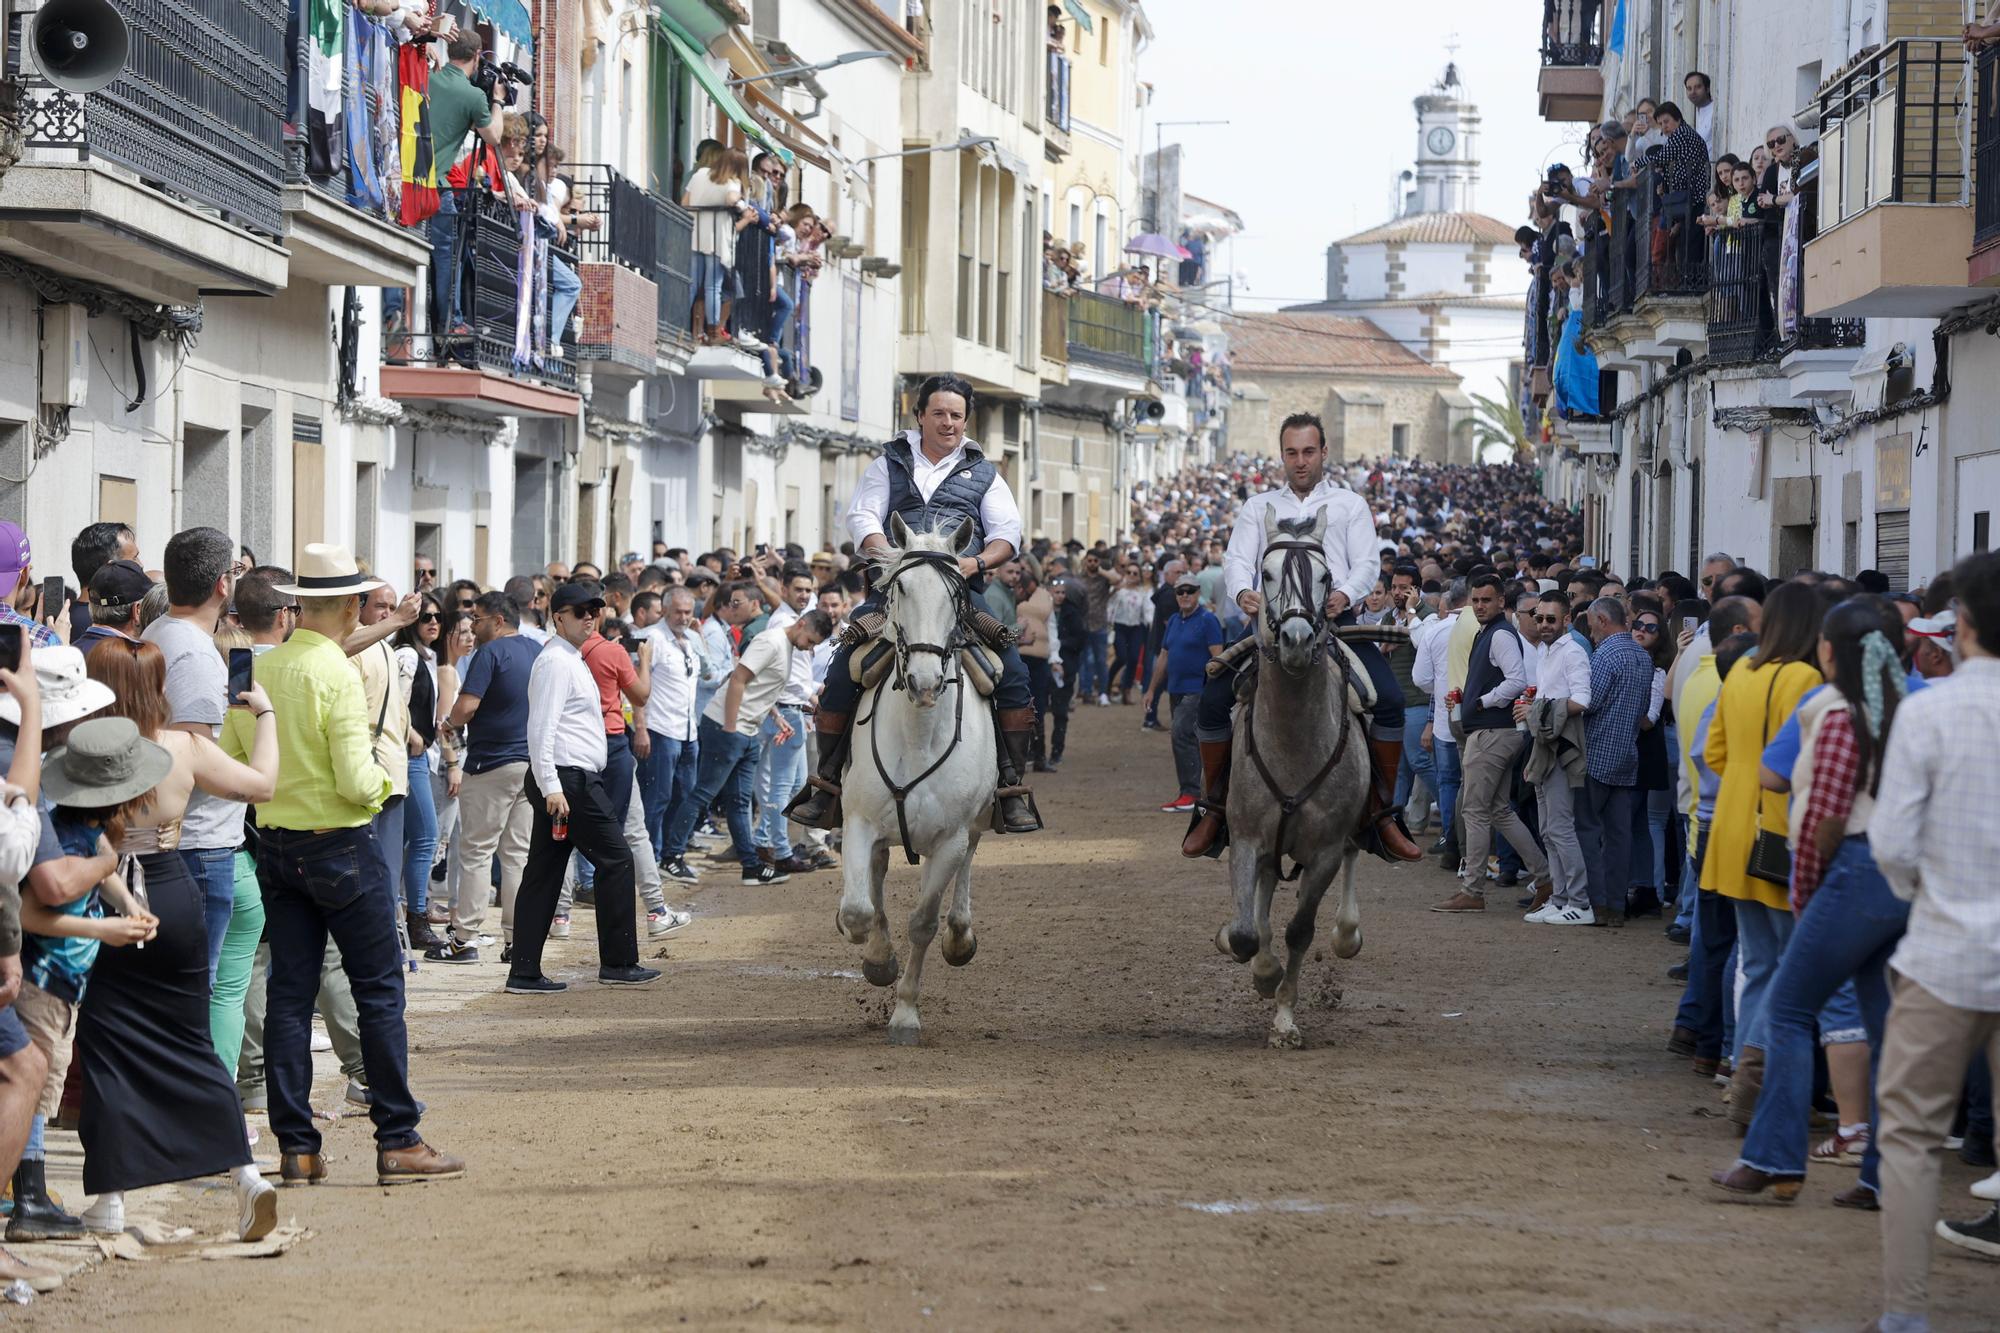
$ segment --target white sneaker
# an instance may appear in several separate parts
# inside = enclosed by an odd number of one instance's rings
[[[658,914],[648,913],[648,936],[657,938],[672,934],[686,927],[692,920],[692,912],[669,908]]]
[[[564,940],[570,938],[571,930],[571,922],[568,916],[557,916],[552,921],[549,933],[550,939]]]
[[[1107,707],[1112,706],[1107,694],[1100,693],[1096,701],[1097,705],[1101,707]]]
[[[761,353],[766,345],[753,333],[746,330],[738,333],[735,337],[734,342],[735,347],[739,350],[751,353]]]
[[[1970,1191],[1973,1196],[1987,1200],[2000,1200],[2000,1171],[1996,1171],[1993,1175],[1970,1186]]]
[[[316,1026],[312,1031],[309,1045],[312,1052],[320,1052],[331,1051],[333,1047],[330,1036]]]
[[[1545,917],[1543,923],[1562,926],[1593,926],[1595,922],[1594,911],[1588,906],[1581,908],[1563,908]]]
[[[236,1191],[239,1205],[239,1236],[242,1241],[256,1241],[269,1234],[277,1225],[277,1192],[274,1186],[260,1177],[253,1176],[239,1181]]]
[[[1558,910],[1552,901],[1539,909],[1526,913],[1523,918],[1524,922],[1535,924],[1545,924],[1550,922],[1551,918]]]
[[[112,1192],[98,1197],[79,1215],[87,1231],[98,1234],[117,1235],[124,1233],[125,1221],[122,1193]]]

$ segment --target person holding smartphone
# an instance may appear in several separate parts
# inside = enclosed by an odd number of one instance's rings
[[[37,610],[46,590],[34,580],[32,545],[25,531],[16,523],[0,520],[0,625],[16,625],[22,627],[29,649],[57,646],[65,641],[62,635],[38,618]],[[57,615],[65,609],[59,605],[47,614]]]

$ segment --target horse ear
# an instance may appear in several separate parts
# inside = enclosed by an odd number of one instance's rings
[[[1279,534],[1278,518],[1274,507],[1268,506],[1263,511],[1263,536],[1265,545],[1268,546],[1276,540]]]
[[[907,549],[911,544],[912,534],[901,513],[891,513],[888,534],[892,545],[900,549]]]
[[[973,521],[969,517],[960,520],[951,532],[948,539],[949,549],[955,552],[964,553],[974,534]]]
[[[1311,536],[1314,541],[1323,541],[1329,525],[1329,511],[1323,508],[1314,517]]]

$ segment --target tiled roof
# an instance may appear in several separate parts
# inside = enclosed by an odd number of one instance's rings
[[[1284,312],[1235,316],[1227,323],[1231,363],[1238,378],[1256,372],[1382,373],[1400,378],[1433,378],[1456,381],[1459,376],[1445,367],[1434,365],[1409,350],[1379,326],[1365,319],[1327,314]]]
[[[1481,244],[1508,245],[1514,243],[1515,227],[1490,216],[1468,212],[1453,213],[1427,213],[1404,217],[1339,240],[1335,244],[1346,246],[1400,242],[1414,244]]]

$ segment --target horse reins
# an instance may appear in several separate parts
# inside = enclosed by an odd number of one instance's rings
[[[1260,650],[1263,657],[1274,658],[1277,652],[1276,637],[1280,628],[1291,619],[1305,619],[1315,637],[1323,636],[1327,625],[1323,604],[1317,604],[1314,595],[1315,565],[1325,569],[1324,551],[1319,543],[1293,539],[1272,542],[1265,550],[1265,559],[1275,550],[1286,553],[1278,587],[1282,597],[1296,602],[1281,614],[1276,611],[1276,599],[1266,599],[1265,618],[1272,641]],[[1301,790],[1288,796],[1269,769],[1256,742],[1254,705],[1248,710],[1244,719],[1246,750],[1271,795],[1279,801],[1280,815],[1272,851],[1282,856],[1290,821],[1334,771],[1344,754],[1352,723],[1343,699],[1336,704],[1340,726],[1337,741],[1326,761]],[[1333,654],[1340,674],[1340,691],[1343,695],[1351,686],[1352,672],[1344,652]]]
[[[918,786],[942,768],[961,743],[966,689],[963,666],[957,655],[965,644],[963,623],[968,604],[968,591],[955,556],[947,552],[909,551],[880,585],[886,612],[889,593],[898,579],[910,569],[928,565],[946,577],[956,613],[954,630],[945,646],[903,640],[899,629],[894,636],[895,671],[875,686],[872,707],[865,718],[857,718],[855,725],[869,723],[871,755],[879,776],[894,801],[900,836],[909,865],[922,864],[911,843],[906,814],[906,801]],[[897,784],[890,776],[879,749],[879,730],[874,724],[886,688],[906,689],[906,668],[915,653],[936,654],[945,677],[940,688],[954,688],[954,729],[951,741],[933,763],[906,784]]]
[[[1295,619],[1304,620],[1315,637],[1324,631],[1326,624],[1323,605],[1317,604],[1313,593],[1315,560],[1324,569],[1324,550],[1318,542],[1293,539],[1275,541],[1266,547],[1264,554],[1266,560],[1273,551],[1285,552],[1278,590],[1280,597],[1265,599],[1264,616],[1271,640],[1260,649],[1265,658],[1275,657],[1277,634],[1288,621]],[[1280,615],[1276,606],[1282,597],[1295,603]]]

